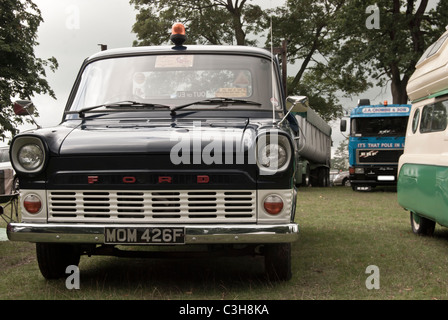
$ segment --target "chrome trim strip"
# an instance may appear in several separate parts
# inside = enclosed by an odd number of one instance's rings
[[[299,228],[296,223],[289,223],[278,225],[184,225],[186,234],[185,239],[185,244],[252,243],[284,243],[293,242],[298,239]],[[104,234],[105,227],[110,225],[64,224],[41,224],[19,223],[9,223],[7,229],[7,237],[12,241],[40,242],[80,243],[103,244],[105,239]],[[114,227],[132,228],[133,227],[179,227],[179,225],[149,225],[133,224],[119,225],[113,224]]]

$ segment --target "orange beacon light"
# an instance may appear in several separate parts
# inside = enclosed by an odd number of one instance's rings
[[[176,47],[182,47],[182,46],[186,39],[186,35],[185,26],[181,23],[174,23],[172,27],[172,32],[170,38],[170,40],[174,43]]]

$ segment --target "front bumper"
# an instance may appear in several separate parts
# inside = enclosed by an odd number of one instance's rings
[[[362,169],[365,173],[351,173],[349,177],[352,186],[391,186],[397,184],[397,165],[377,165],[373,166],[359,166],[354,169]]]
[[[392,186],[397,184],[397,181],[395,180],[391,181],[383,180],[384,181],[379,180],[359,179],[357,180],[350,180],[351,186]]]
[[[297,224],[293,223],[278,225],[185,225],[185,244],[225,244],[288,243],[296,241],[298,238],[299,228]],[[71,224],[43,224],[21,223],[9,223],[7,229],[7,235],[10,241],[16,241],[54,243],[102,244],[105,244],[105,228],[111,225]],[[114,227],[121,227],[125,228],[134,227],[173,227],[173,225],[127,225],[114,225]]]

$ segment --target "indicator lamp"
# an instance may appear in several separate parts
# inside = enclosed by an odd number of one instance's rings
[[[183,44],[186,40],[186,35],[185,26],[181,23],[174,23],[172,27],[172,32],[170,38],[171,41],[175,44],[175,48],[184,48]]]

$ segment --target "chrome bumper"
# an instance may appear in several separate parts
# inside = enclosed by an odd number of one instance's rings
[[[185,244],[222,244],[227,243],[231,244],[246,243],[285,243],[297,241],[299,231],[298,224],[292,223],[279,225],[185,225]],[[112,225],[70,224],[42,224],[20,223],[9,223],[7,229],[7,235],[10,241],[42,242],[49,243],[55,242],[66,243],[105,244],[105,228],[111,226],[120,228],[139,227],[178,227],[178,225]]]

